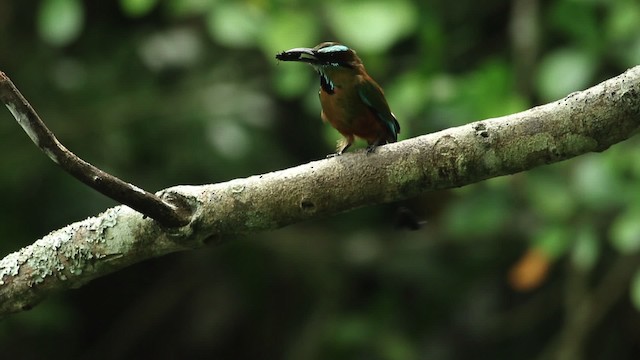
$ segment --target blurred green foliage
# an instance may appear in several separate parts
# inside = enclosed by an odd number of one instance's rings
[[[6,358],[173,358],[384,359],[531,358],[600,359],[639,357],[640,305],[640,140],[632,139],[607,151],[458,189],[433,193],[398,204],[368,208],[229,241],[224,245],[149,261],[96,281],[80,289],[51,297],[34,309],[0,322],[0,349]],[[304,64],[278,64],[273,55],[284,50],[335,39],[355,48],[382,87],[402,126],[404,139],[485,118],[516,112],[588,87],[640,63],[640,4],[635,0],[601,1],[579,0],[450,1],[150,0],[90,1],[70,0],[0,1],[0,70],[7,72],[62,142],[83,158],[150,191],[177,184],[211,183],[281,169],[324,157],[340,135],[320,121],[316,75]],[[5,190],[0,215],[0,248],[4,255],[23,247],[52,230],[94,214],[115,204],[70,178],[39,153],[6,111],[0,122],[0,186]],[[409,207],[425,224],[416,232],[395,228],[398,206]]]

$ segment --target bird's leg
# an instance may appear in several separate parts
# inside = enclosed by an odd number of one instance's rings
[[[374,150],[383,143],[379,140],[377,140],[375,141],[369,144],[369,145],[366,149],[366,153],[367,155],[376,151]]]
[[[337,152],[332,154],[327,155],[327,158],[330,158],[342,155],[352,144],[354,141],[354,137],[352,136],[347,136],[343,139],[338,141],[337,150]]]

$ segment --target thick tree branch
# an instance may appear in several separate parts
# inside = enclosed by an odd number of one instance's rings
[[[516,114],[477,122],[381,147],[373,154],[353,153],[284,170],[218,184],[199,186],[179,186],[165,190],[166,194],[175,194],[188,200],[195,211],[190,225],[170,231],[124,206],[115,207],[96,217],[67,226],[0,260],[0,315],[19,311],[31,307],[50,292],[79,286],[95,278],[145,259],[180,250],[198,247],[208,239],[222,239],[227,235],[273,229],[304,220],[337,213],[362,206],[399,200],[437,189],[457,187],[563,160],[592,151],[601,151],[629,137],[640,128],[640,66],[587,90],[574,93],[561,100]]]
[[[99,169],[83,160],[71,152],[62,145],[39,117],[36,112],[11,81],[6,74],[0,71],[0,99],[7,107],[17,121],[35,144],[53,161],[77,179],[103,194],[121,203],[131,207],[169,227],[185,226],[191,219],[191,213],[189,208],[177,198],[172,199],[174,204],[164,200],[132,184],[123,181]]]

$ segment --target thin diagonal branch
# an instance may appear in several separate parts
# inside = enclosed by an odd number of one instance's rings
[[[335,158],[317,161],[284,170],[218,184],[199,186],[180,186],[164,190],[168,194],[176,194],[189,202],[194,209],[193,220],[186,226],[169,232],[125,207],[115,207],[96,217],[67,226],[0,260],[0,316],[30,308],[49,293],[79,286],[91,280],[140,261],[175,251],[198,247],[208,240],[219,240],[231,235],[273,229],[305,220],[338,213],[359,207],[404,199],[435,190],[462,186],[490,178],[527,170],[541,165],[565,160],[588,152],[601,151],[628,138],[640,129],[640,65],[621,75],[581,92],[574,93],[561,100],[512,115],[481,121],[380,147],[375,154],[351,153]]]
[[[83,160],[64,147],[47,127],[28,102],[19,91],[5,73],[0,71],[0,99],[6,106],[20,125],[36,145],[53,161],[77,179],[101,193],[146,215],[168,227],[185,226],[191,219],[191,213],[189,208],[182,203],[170,203],[132,184],[123,181],[99,169]]]

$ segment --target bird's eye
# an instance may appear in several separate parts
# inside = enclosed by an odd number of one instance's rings
[[[319,53],[327,53],[344,52],[349,50],[350,49],[346,46],[342,45],[334,45],[326,47],[325,47],[318,50]]]

